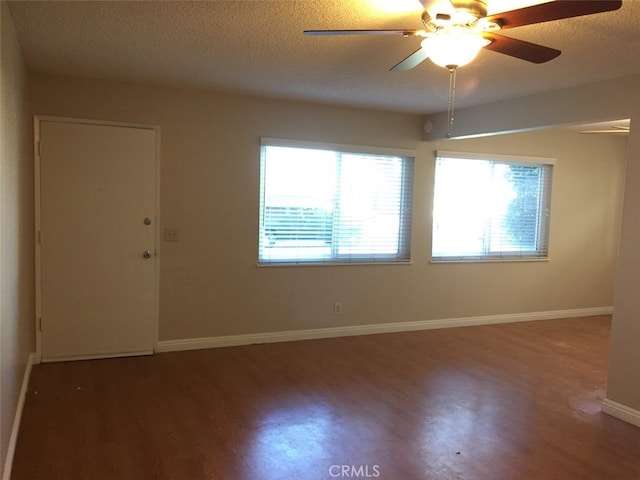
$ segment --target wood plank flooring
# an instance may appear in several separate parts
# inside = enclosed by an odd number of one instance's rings
[[[152,479],[191,480],[330,480],[334,478],[377,478],[383,480],[477,480],[548,479],[640,480],[640,429],[602,413],[600,405],[605,392],[610,317],[594,317],[377,335],[159,354],[153,356],[39,365],[33,368],[14,463],[12,480],[139,480]]]

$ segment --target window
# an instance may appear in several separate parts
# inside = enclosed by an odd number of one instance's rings
[[[491,260],[548,258],[549,214],[553,159],[533,157],[516,157],[500,155],[476,154],[437,151],[434,200],[432,260]]]
[[[361,147],[331,146],[270,139],[263,139],[261,155],[261,179],[259,243],[259,263],[336,263],[409,262],[410,252],[412,190],[414,163],[413,152]]]

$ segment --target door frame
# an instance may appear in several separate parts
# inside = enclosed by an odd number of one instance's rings
[[[35,363],[42,363],[42,291],[41,258],[41,169],[40,144],[41,132],[41,122],[47,121],[52,122],[146,129],[147,130],[154,130],[156,135],[154,185],[155,220],[154,225],[155,251],[153,259],[154,265],[153,320],[153,352],[158,352],[159,332],[159,300],[160,278],[160,247],[161,243],[160,226],[160,163],[161,130],[159,125],[153,125],[97,120],[58,116],[42,115],[34,115],[34,185],[35,219],[35,324],[36,343]],[[83,357],[78,357],[73,359],[82,361]],[[114,357],[120,355],[108,355]],[[97,358],[93,356],[88,358]]]

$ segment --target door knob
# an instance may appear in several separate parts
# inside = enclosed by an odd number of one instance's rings
[[[143,258],[147,259],[151,258],[152,254],[151,251],[147,250],[142,253]]]

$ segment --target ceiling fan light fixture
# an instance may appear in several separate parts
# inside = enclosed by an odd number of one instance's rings
[[[484,38],[478,33],[462,28],[451,28],[440,30],[422,41],[421,45],[428,55],[432,62],[439,66],[449,69],[460,67],[465,65],[472,61],[483,47],[487,45],[491,41]]]

